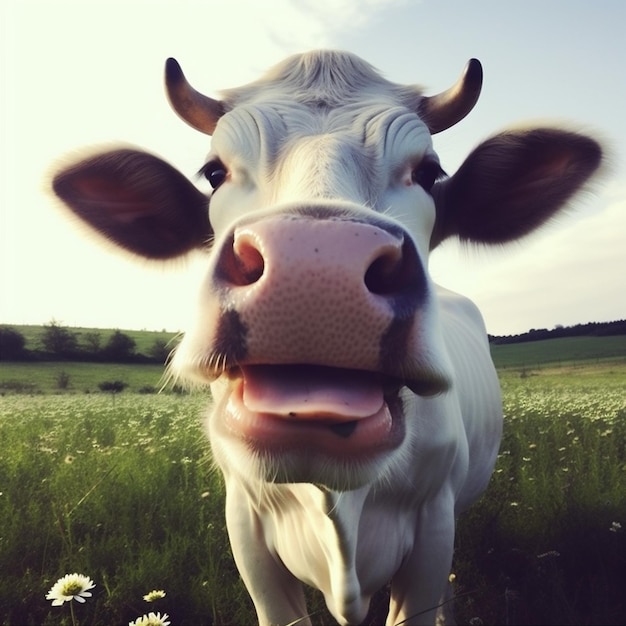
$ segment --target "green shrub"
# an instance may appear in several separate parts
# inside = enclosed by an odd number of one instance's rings
[[[24,337],[20,332],[9,326],[4,325],[0,325],[0,361],[18,360],[24,357],[25,353],[25,345],[26,341]]]
[[[138,393],[143,394],[154,394],[158,392],[157,388],[151,385],[144,385],[138,389]]]
[[[112,393],[114,394],[122,392],[129,385],[125,382],[117,380],[113,381],[104,381],[98,384],[98,388],[102,391]]]
[[[0,381],[0,393],[8,392],[30,394],[38,392],[38,388],[36,384],[31,382],[19,380],[7,380],[3,381]]]
[[[70,375],[66,371],[62,370],[55,375],[56,387],[60,390],[67,390],[70,385]]]

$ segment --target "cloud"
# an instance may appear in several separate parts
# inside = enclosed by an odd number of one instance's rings
[[[289,0],[278,0],[276,3],[277,9],[271,13],[272,19],[264,25],[276,40],[281,42],[284,49],[300,49],[314,47],[328,47],[336,44],[338,36],[345,30],[353,31],[364,28],[382,11],[392,6],[406,4],[407,0],[307,0],[303,1]],[[260,5],[252,0],[239,0],[246,4]]]

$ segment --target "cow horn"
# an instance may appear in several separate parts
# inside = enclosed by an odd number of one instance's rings
[[[173,58],[168,58],[165,67],[165,80],[168,97],[173,108],[184,121],[194,128],[208,135],[212,134],[219,119],[225,112],[222,102],[206,96],[195,90],[187,81],[178,62]]]
[[[483,74],[481,63],[476,59],[470,59],[466,66],[462,75],[452,87],[436,95],[422,98],[418,107],[418,113],[427,125],[432,135],[438,133],[449,128],[461,120],[472,110],[478,99],[481,90]]]

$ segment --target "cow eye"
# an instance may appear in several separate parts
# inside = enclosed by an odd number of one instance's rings
[[[226,180],[227,172],[226,168],[221,161],[215,160],[208,163],[202,167],[199,173],[207,179],[214,191]]]
[[[430,192],[436,181],[443,175],[443,171],[438,163],[434,161],[422,161],[412,172],[412,179],[413,183],[421,186],[426,192]]]

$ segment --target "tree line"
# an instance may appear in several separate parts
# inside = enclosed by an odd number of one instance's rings
[[[497,336],[489,335],[489,341],[493,344],[506,344],[528,342],[548,339],[568,337],[593,336],[603,336],[626,335],[626,320],[619,320],[611,322],[593,322],[571,326],[566,326],[558,325],[553,329],[531,329],[527,332],[522,334],[502,336]]]
[[[29,361],[44,360],[112,362],[121,363],[165,363],[171,350],[166,341],[157,338],[144,353],[138,352],[135,340],[123,331],[115,330],[104,342],[102,333],[95,331],[79,333],[54,321],[44,326],[40,339],[41,349],[29,349],[24,335],[9,325],[0,325],[0,361]]]

